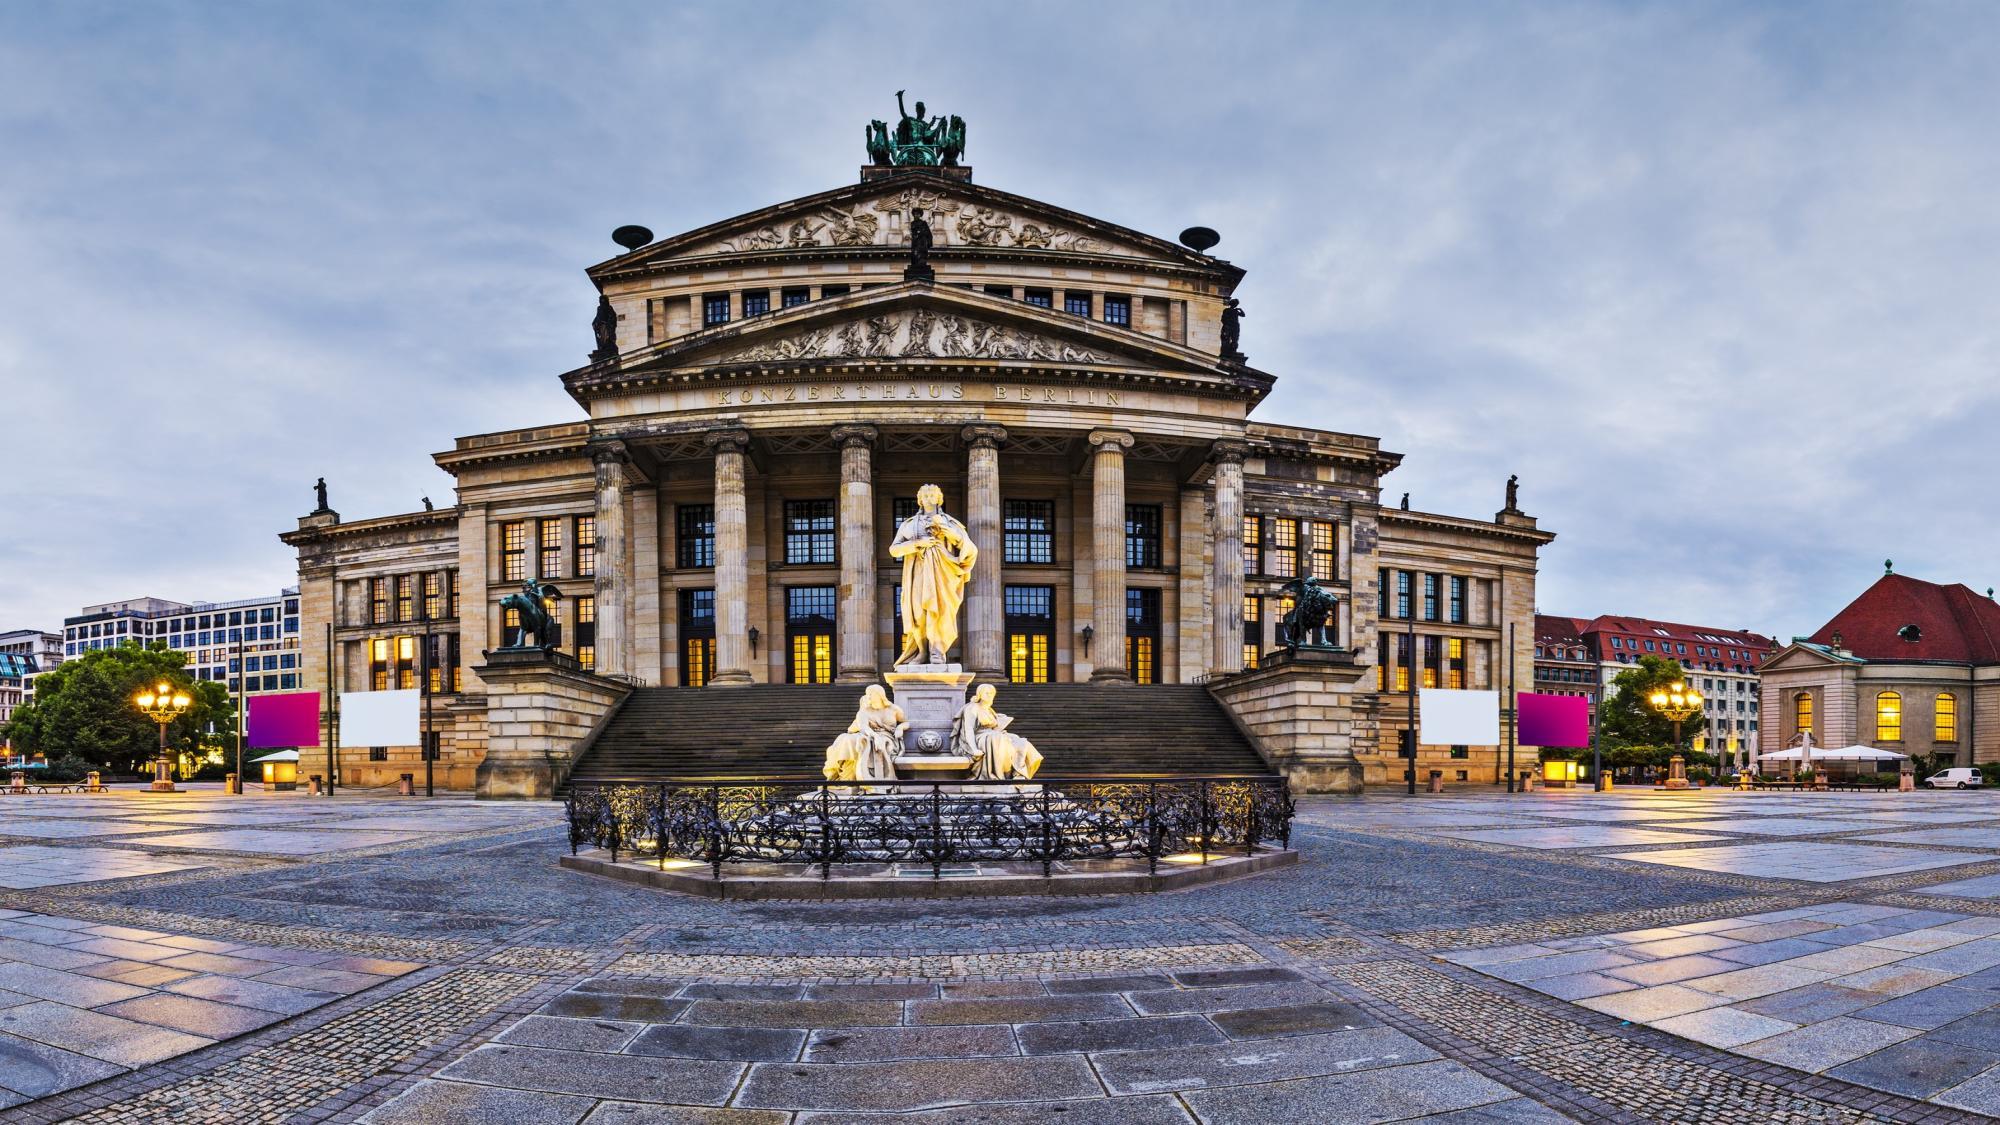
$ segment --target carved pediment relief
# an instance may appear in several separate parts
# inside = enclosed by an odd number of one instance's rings
[[[690,247],[685,253],[694,256],[790,248],[903,245],[908,214],[921,209],[930,220],[937,245],[1051,250],[1110,254],[1135,257],[1154,257],[1156,252],[1090,235],[1018,208],[988,204],[929,186],[908,186],[857,202],[824,205]]]
[[[805,327],[719,355],[716,361],[725,364],[835,359],[908,358],[969,358],[1089,364],[1117,363],[1111,355],[1016,326],[997,324],[960,312],[943,312],[921,307],[888,311],[838,322]]]

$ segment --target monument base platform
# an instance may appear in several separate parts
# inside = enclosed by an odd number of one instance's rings
[[[837,865],[830,878],[822,878],[816,865],[732,861],[723,864],[719,880],[710,865],[670,859],[663,868],[657,859],[623,857],[614,863],[608,850],[591,850],[559,858],[563,868],[657,889],[709,898],[735,900],[950,899],[1037,895],[1106,895],[1162,892],[1247,876],[1296,864],[1300,854],[1295,850],[1260,848],[1253,854],[1177,855],[1161,860],[1152,872],[1144,859],[1071,860],[1054,863],[1046,878],[1038,861],[980,861],[942,865],[936,872],[928,864],[896,863]]]

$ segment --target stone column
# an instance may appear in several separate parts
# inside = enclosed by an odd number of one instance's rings
[[[737,429],[713,432],[705,439],[715,454],[714,476],[715,546],[716,666],[711,685],[749,685],[753,680],[747,635],[748,559],[748,533],[745,487],[747,431]]]
[[[596,673],[607,676],[625,674],[628,640],[626,627],[630,589],[627,545],[626,468],[630,456],[622,443],[611,443],[592,452],[595,472],[595,532],[600,544],[594,586],[596,605]],[[574,650],[574,638],[567,638],[570,650]]]
[[[878,434],[874,427],[865,425],[844,425],[833,428],[832,437],[840,449],[839,539],[840,591],[838,630],[838,682],[873,682],[876,676],[876,543],[872,486],[872,446]]]
[[[1243,463],[1248,447],[1240,441],[1217,441],[1211,452],[1215,462],[1213,518],[1214,567],[1212,589],[1213,659],[1210,671],[1218,675],[1242,671],[1244,576],[1242,561],[1243,489]]]
[[[972,672],[997,678],[1005,672],[1002,560],[1003,550],[998,445],[1006,439],[1006,431],[998,425],[969,425],[960,434],[967,447],[967,526],[980,553],[970,580],[967,598],[967,642],[964,652]]]
[[[1088,437],[1094,450],[1092,474],[1094,636],[1091,651],[1093,666],[1091,681],[1129,682],[1125,661],[1126,516],[1124,451],[1135,443],[1131,434],[1118,430],[1094,430]]]

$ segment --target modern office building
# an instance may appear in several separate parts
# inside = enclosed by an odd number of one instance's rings
[[[0,727],[9,721],[15,708],[33,699],[35,678],[62,663],[64,652],[60,635],[36,629],[24,629],[0,633]]]
[[[240,674],[246,694],[298,689],[301,673],[300,597],[297,588],[287,588],[274,595],[222,602],[185,603],[146,597],[85,607],[80,614],[65,619],[61,643],[65,658],[127,643],[146,644],[160,642],[187,655],[189,674],[199,681],[223,682],[235,693]]]

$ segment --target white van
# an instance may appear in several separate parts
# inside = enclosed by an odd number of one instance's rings
[[[1958,767],[1944,770],[1929,777],[1926,781],[1927,785],[1937,788],[1956,788],[1960,789],[1982,786],[1983,778],[1980,769],[1967,767]]]

